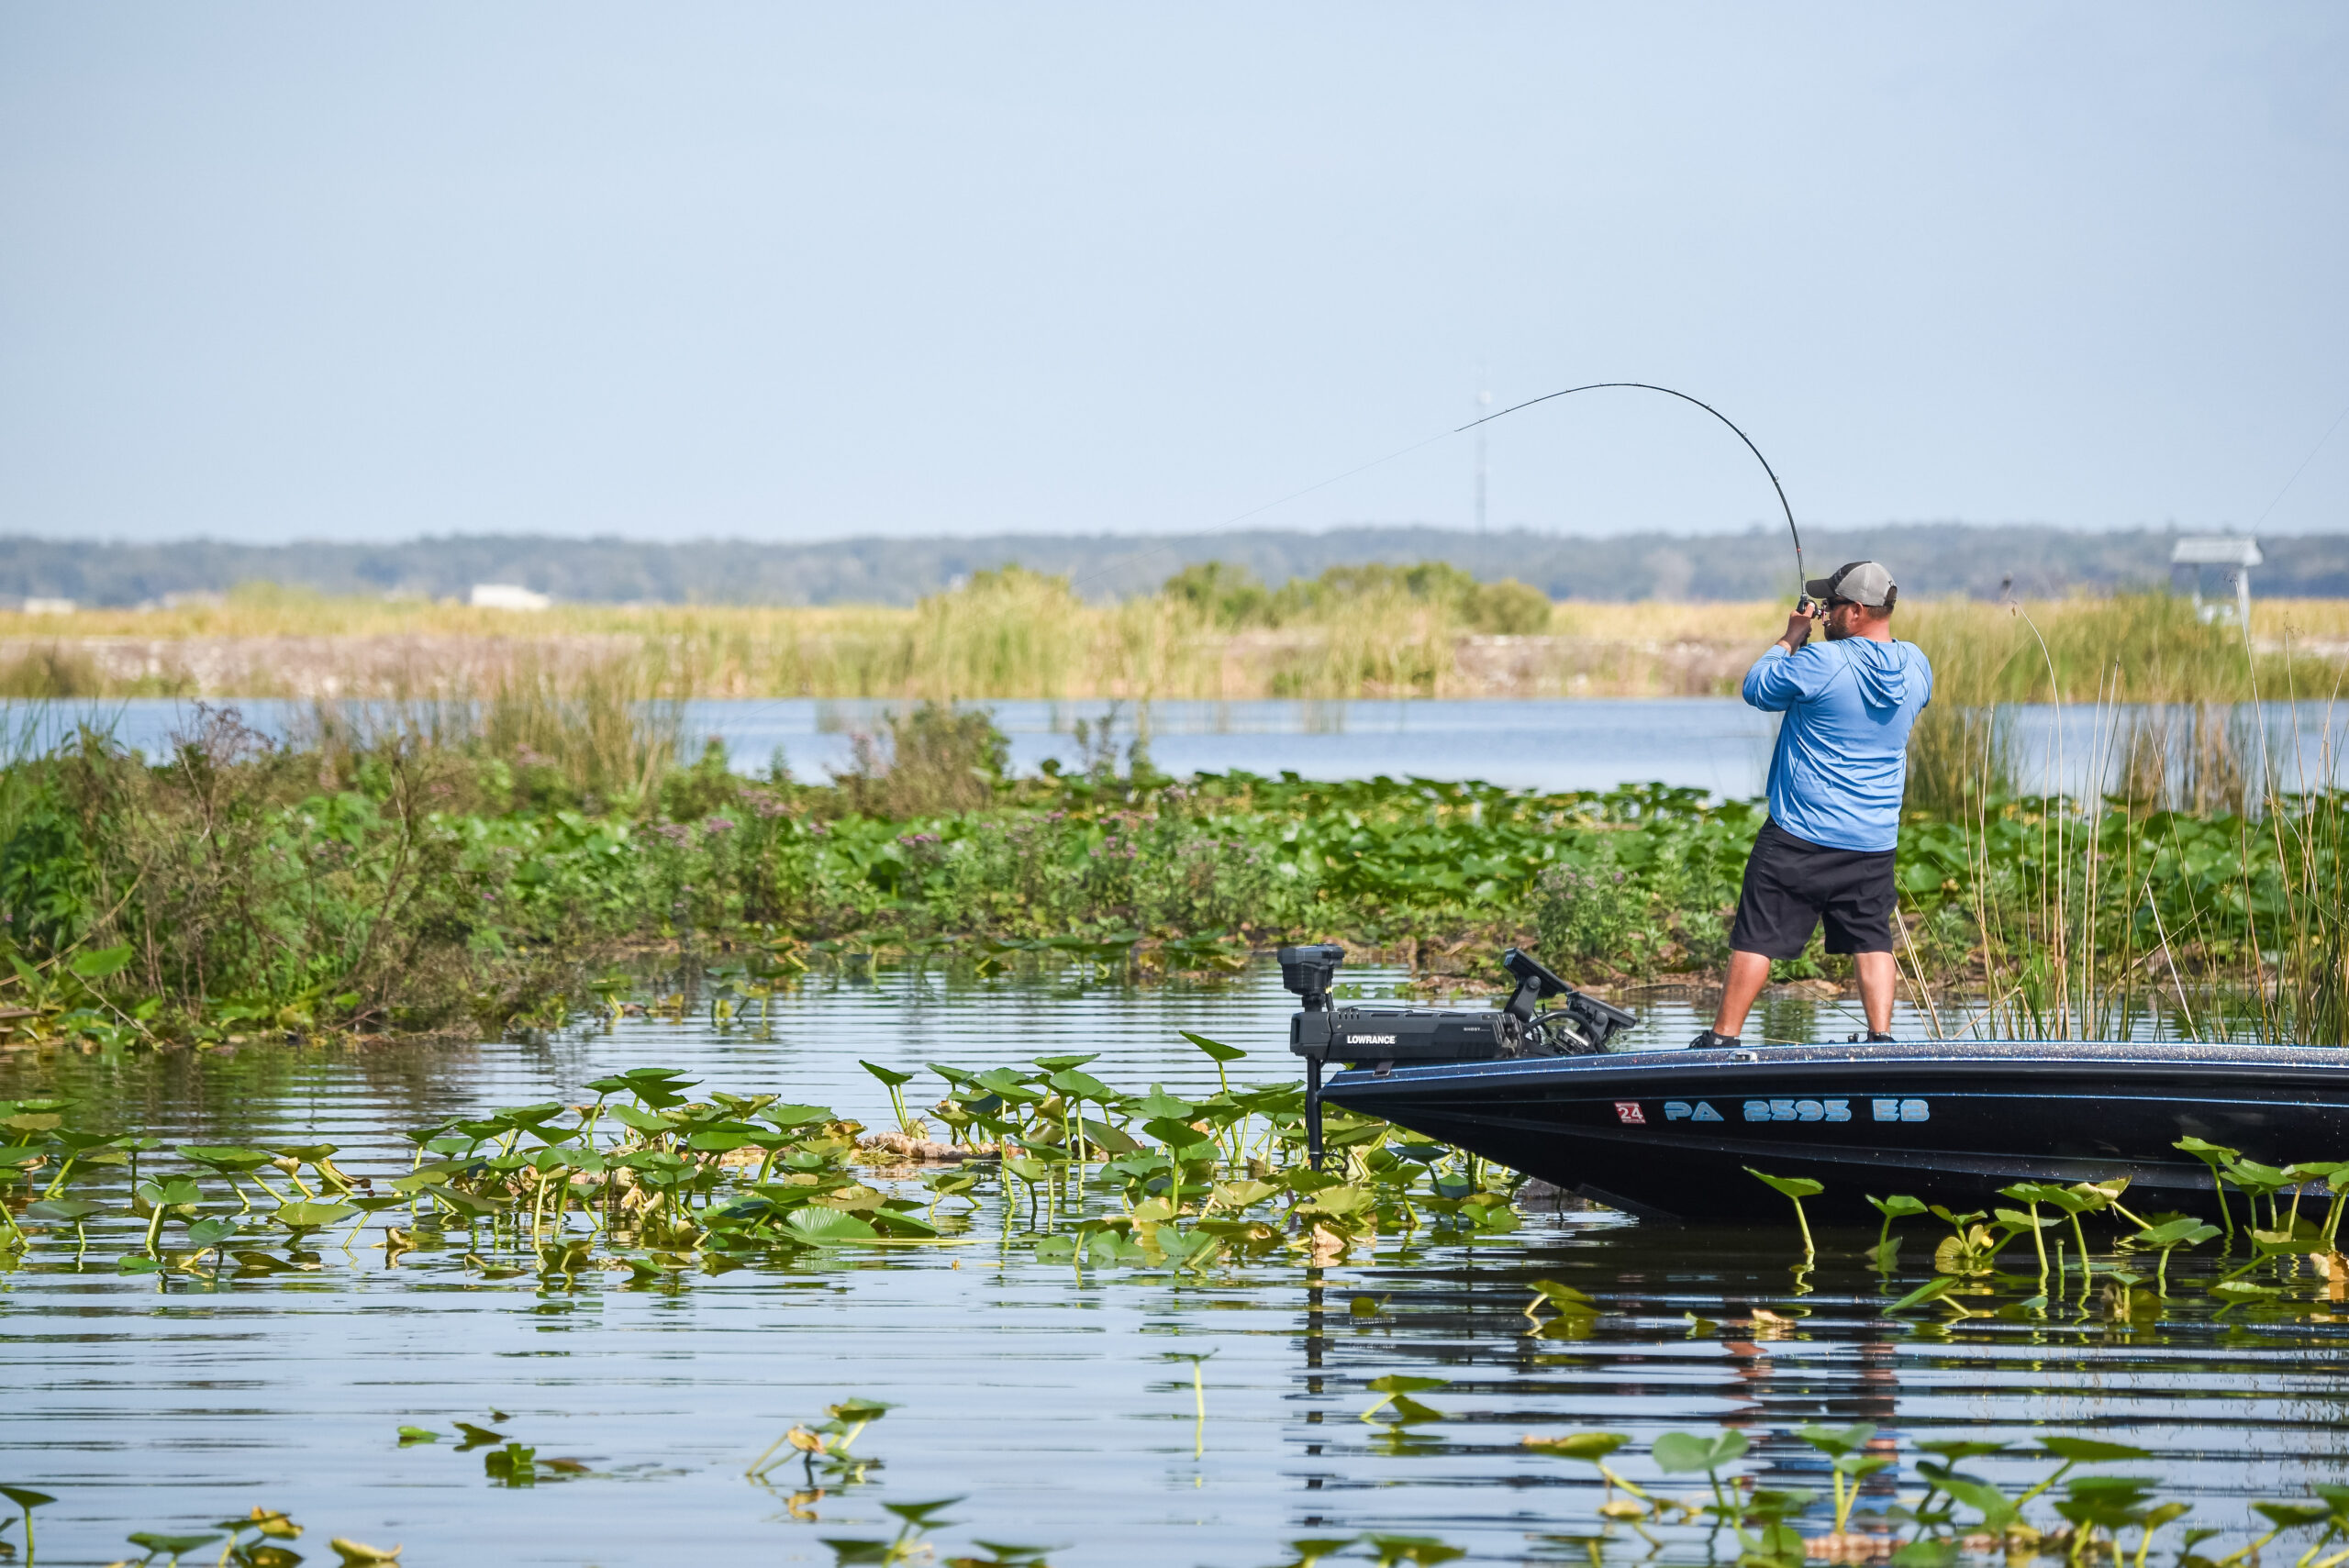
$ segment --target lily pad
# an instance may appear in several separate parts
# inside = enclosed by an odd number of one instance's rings
[[[241,1225],[236,1216],[217,1216],[197,1220],[187,1227],[187,1240],[195,1248],[207,1250],[220,1245],[239,1232]]]
[[[1602,1431],[1584,1431],[1553,1438],[1530,1436],[1522,1440],[1527,1448],[1559,1457],[1597,1463],[1631,1440],[1623,1434]]]
[[[1244,1049],[1231,1046],[1188,1030],[1181,1030],[1182,1037],[1214,1061],[1220,1063],[1241,1060],[1247,1053]]]
[[[1658,1437],[1653,1445],[1652,1456],[1658,1468],[1667,1473],[1710,1472],[1742,1456],[1751,1442],[1745,1432],[1731,1429],[1719,1432],[1708,1438],[1682,1432],[1668,1432]]]
[[[814,1245],[835,1245],[876,1240],[878,1233],[871,1224],[842,1209],[810,1206],[794,1210],[784,1219],[783,1228],[794,1240]]]
[[[218,1533],[190,1535],[168,1535],[156,1532],[140,1531],[130,1533],[126,1539],[150,1553],[164,1553],[176,1557],[180,1554],[222,1540]]]
[[[175,1152],[191,1162],[222,1171],[247,1172],[273,1164],[275,1157],[264,1150],[233,1146],[180,1146]]]

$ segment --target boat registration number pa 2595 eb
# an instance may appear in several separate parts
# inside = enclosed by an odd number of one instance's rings
[[[1847,1122],[1854,1119],[1850,1097],[1833,1098],[1754,1098],[1741,1102],[1742,1119],[1747,1122]],[[1870,1119],[1878,1122],[1923,1122],[1931,1119],[1930,1102],[1920,1098],[1872,1098],[1865,1101]],[[1668,1100],[1662,1105],[1665,1121],[1722,1121],[1727,1119],[1708,1102]]]

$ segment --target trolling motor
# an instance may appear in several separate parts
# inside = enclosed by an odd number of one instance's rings
[[[1399,1063],[1406,1065],[1598,1053],[1614,1035],[1638,1022],[1636,1016],[1575,989],[1529,954],[1510,947],[1499,961],[1517,984],[1508,1002],[1497,1010],[1434,1009],[1386,1006],[1332,1007],[1330,993],[1345,951],[1334,943],[1279,948],[1284,986],[1301,997],[1302,1010],[1292,1018],[1290,1050],[1306,1060],[1308,1153],[1317,1169],[1321,1154],[1320,1088],[1323,1064],[1333,1060],[1354,1067],[1368,1062],[1382,1078]],[[1561,996],[1564,1004],[1544,1012],[1541,1005]]]

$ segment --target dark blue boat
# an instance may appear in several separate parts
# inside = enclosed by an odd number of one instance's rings
[[[1285,980],[1305,1003],[1292,1025],[1291,1048],[1308,1062],[1308,1118],[1317,1151],[1323,1105],[1391,1121],[1636,1216],[1689,1221],[1784,1218],[1786,1200],[1747,1173],[1816,1179],[1825,1190],[1808,1205],[1824,1218],[1873,1218],[1865,1196],[1904,1194],[1960,1209],[1988,1208],[2001,1187],[2030,1179],[2070,1183],[2128,1176],[2133,1210],[2219,1214],[2210,1171],[2176,1143],[2196,1137],[2269,1165],[2349,1160],[2349,1050],[2248,1044],[1954,1040],[1638,1051],[1606,1050],[1632,1017],[1575,989],[1514,949],[1501,962],[1519,984],[1503,1007],[1478,1011],[1333,1006],[1330,987],[1343,951],[1319,945],[1281,950]]]
[[[1904,1193],[1961,1209],[1989,1207],[1998,1188],[2019,1181],[2131,1179],[2131,1208],[2218,1215],[2210,1170],[2174,1144],[2193,1135],[2270,1164],[2349,1159],[2349,1051],[2285,1046],[1984,1041],[1788,1046],[1728,1051],[1675,1051],[1434,1063],[1338,1072],[1321,1085],[1323,1102],[1408,1127],[1636,1216],[1692,1221],[1786,1217],[1786,1200],[1746,1173],[1746,1168],[1820,1181],[1826,1191],[1807,1203],[1815,1216],[1874,1220],[1864,1195]]]

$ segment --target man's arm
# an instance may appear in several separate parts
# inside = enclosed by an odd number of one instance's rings
[[[1790,616],[1785,634],[1752,666],[1742,684],[1743,701],[1763,711],[1782,712],[1807,693],[1798,675],[1797,661],[1792,657],[1808,644],[1813,624],[1808,613],[1799,608]]]

